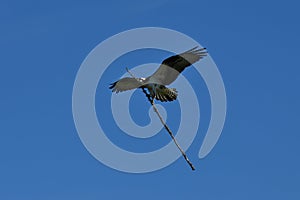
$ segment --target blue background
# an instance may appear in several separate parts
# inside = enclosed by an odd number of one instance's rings
[[[299,124],[300,120],[299,63],[300,30],[299,25],[299,2],[290,0],[282,1],[166,1],[85,1],[15,1],[1,0],[0,7],[1,36],[0,41],[1,69],[0,78],[0,133],[0,199],[17,199],[181,199],[186,198],[201,199],[300,199]],[[162,170],[146,174],[128,174],[110,169],[92,157],[82,144],[78,136],[73,122],[71,102],[73,85],[77,71],[82,61],[93,48],[102,41],[115,34],[128,29],[146,26],[156,26],[170,28],[184,33],[198,41],[207,48],[217,64],[224,80],[228,101],[228,109],[226,123],[220,140],[209,156],[202,160],[197,157],[203,135],[200,134],[187,152],[198,170],[192,172],[182,158]],[[153,60],[146,55],[137,57],[138,62],[159,62],[171,54],[153,52]],[[118,78],[119,70],[124,70],[124,66],[113,65],[111,72],[107,72],[106,80],[113,81]],[[157,147],[143,141],[143,145],[138,146],[139,140],[130,140],[137,145],[138,150],[152,150]],[[202,82],[198,86],[204,90],[203,104],[201,108],[210,106],[207,92]],[[192,69],[183,73],[192,82],[197,82],[198,77],[192,77]],[[158,137],[162,138],[161,144],[154,144],[158,147],[170,139],[163,131]],[[203,134],[208,123],[209,109],[204,110],[204,123]],[[130,138],[118,139],[119,145],[125,148]],[[126,59],[126,65],[134,66],[134,56]],[[109,90],[105,90],[102,95],[108,99],[111,94]],[[136,120],[141,124],[147,124],[147,120]],[[140,110],[140,107],[132,109],[133,114]],[[115,123],[111,122],[112,129],[117,131]],[[137,100],[142,98],[141,94],[135,93]]]

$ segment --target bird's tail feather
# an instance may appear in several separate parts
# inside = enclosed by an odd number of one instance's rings
[[[158,100],[163,102],[176,100],[178,95],[178,93],[176,89],[174,88],[168,88],[164,86],[156,89],[156,93],[155,98]]]

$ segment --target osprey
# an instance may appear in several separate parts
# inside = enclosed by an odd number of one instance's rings
[[[177,55],[175,55],[170,57],[164,60],[158,69],[150,76],[146,78],[125,77],[111,84],[109,88],[113,90],[111,91],[116,93],[139,88],[146,88],[149,92],[152,99],[156,99],[163,102],[176,100],[178,94],[176,88],[169,88],[165,87],[173,82],[174,82],[181,72],[187,67],[198,61],[202,58],[206,56],[207,54],[206,48],[201,48],[195,47],[185,52]]]

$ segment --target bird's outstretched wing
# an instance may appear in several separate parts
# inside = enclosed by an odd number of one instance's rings
[[[113,90],[112,91],[117,93],[120,92],[124,91],[138,88],[143,85],[143,82],[135,78],[125,77],[111,84],[109,88]]]
[[[178,55],[172,56],[164,60],[158,69],[154,73],[154,74],[147,78],[150,82],[155,82],[164,85],[168,85],[175,81],[179,74],[187,67],[198,61],[202,58],[206,56],[207,54],[206,48],[201,48],[195,47],[185,52]]]

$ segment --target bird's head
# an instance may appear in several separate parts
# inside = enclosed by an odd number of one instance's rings
[[[142,78],[138,78],[137,80],[142,83],[144,83],[146,79],[147,78],[140,77]]]

